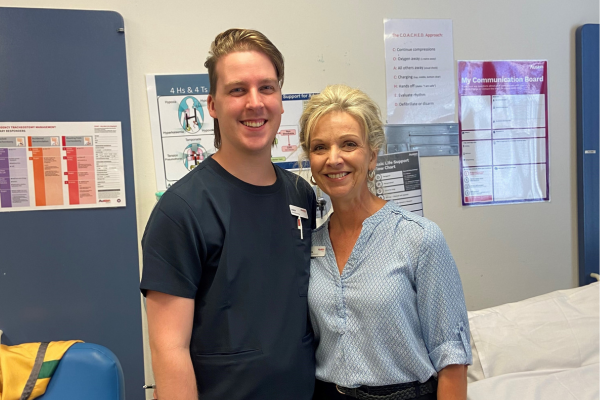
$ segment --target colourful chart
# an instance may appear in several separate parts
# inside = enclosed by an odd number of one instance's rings
[[[24,211],[38,209],[61,209],[75,207],[96,207],[125,206],[125,198],[120,123],[70,122],[38,123],[8,123],[0,123],[0,211]]]
[[[15,142],[14,147],[0,147],[0,205],[3,207],[26,207],[30,205],[28,186],[27,159],[27,153],[25,147],[17,148]],[[5,143],[0,146],[6,146],[10,143]]]

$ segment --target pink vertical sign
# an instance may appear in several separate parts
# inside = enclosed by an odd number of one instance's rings
[[[548,106],[547,97],[547,61],[458,61],[459,108],[459,145],[462,204],[466,206],[528,202],[549,200]]]

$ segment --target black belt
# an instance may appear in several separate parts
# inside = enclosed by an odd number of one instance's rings
[[[414,399],[420,396],[433,393],[437,390],[437,380],[430,378],[427,382],[421,383],[417,381],[408,383],[383,386],[361,386],[357,388],[348,388],[336,385],[336,388],[339,393],[361,400],[407,400]]]

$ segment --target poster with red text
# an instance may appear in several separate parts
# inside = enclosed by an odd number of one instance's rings
[[[0,122],[0,212],[89,208],[126,207],[124,179],[121,122]]]
[[[462,206],[549,201],[548,99],[547,94],[547,61],[458,61],[459,113],[459,148],[462,196]]]

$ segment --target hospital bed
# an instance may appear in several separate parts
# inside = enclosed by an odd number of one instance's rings
[[[589,285],[568,290],[563,290],[520,301],[469,313],[473,364],[468,371],[468,400],[599,400],[599,283]]]

